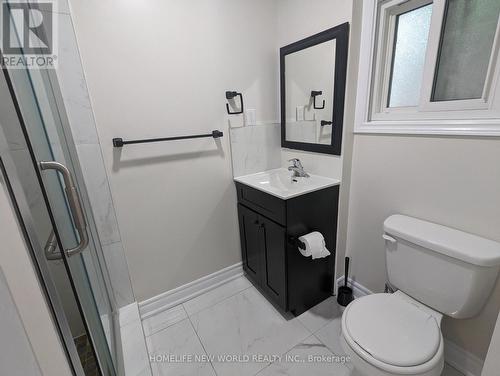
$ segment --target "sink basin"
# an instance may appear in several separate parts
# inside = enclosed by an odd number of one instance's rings
[[[291,198],[322,189],[331,186],[339,185],[341,181],[334,179],[311,174],[308,178],[292,178],[292,172],[283,168],[279,168],[258,173],[237,177],[234,180],[241,183],[285,200]]]

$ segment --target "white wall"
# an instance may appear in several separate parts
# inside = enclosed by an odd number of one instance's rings
[[[8,199],[3,181],[0,176],[0,236],[2,243],[0,250],[0,286],[2,290],[0,306],[2,307],[1,324],[12,323],[8,330],[1,330],[0,341],[0,374],[5,375],[27,375],[68,376],[72,374],[50,313],[27,251],[24,241]],[[9,353],[11,358],[5,358]],[[22,360],[21,364],[15,361]],[[10,294],[11,300],[7,298]]]
[[[135,295],[140,301],[241,261],[237,223],[235,189],[232,181],[228,129],[228,121],[240,126],[241,116],[228,117],[225,113],[225,90],[243,91],[246,108],[256,108],[258,121],[277,119],[278,106],[276,81],[278,56],[274,39],[276,14],[275,2],[264,0],[251,1],[219,0],[210,2],[199,0],[187,2],[170,0],[122,1],[74,0],[72,4],[72,13],[97,125]],[[206,133],[217,128],[226,133],[218,142],[207,139],[129,146],[119,150],[111,148],[111,139],[118,136],[127,139]]]
[[[500,241],[500,172],[498,163],[500,155],[500,140],[496,138],[489,139],[366,135],[355,135],[350,200],[347,250],[352,258],[353,275],[356,280],[373,291],[382,291],[386,280],[385,253],[384,242],[381,237],[384,218],[395,213],[400,213],[424,219],[466,231],[495,240]],[[459,346],[484,359],[500,306],[500,283],[485,308],[478,317],[468,320],[444,319],[444,334]]]

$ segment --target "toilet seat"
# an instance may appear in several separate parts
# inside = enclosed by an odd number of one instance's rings
[[[443,341],[440,329],[440,315],[410,298],[403,293],[398,292],[394,294],[373,294],[356,300],[347,307],[342,318],[342,334],[349,347],[363,360],[375,367],[396,374],[418,374],[434,368],[442,361],[443,353]]]

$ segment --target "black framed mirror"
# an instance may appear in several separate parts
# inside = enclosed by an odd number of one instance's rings
[[[280,89],[281,111],[281,145],[286,148],[339,155],[341,155],[348,49],[348,38],[349,24],[345,23],[291,44],[280,49]]]

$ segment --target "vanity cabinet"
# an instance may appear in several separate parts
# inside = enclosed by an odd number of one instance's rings
[[[248,277],[268,299],[285,311],[290,311],[297,316],[332,295],[333,287],[339,186],[333,186],[284,200],[236,181],[238,201],[238,211],[243,267]],[[305,257],[298,251],[296,238],[313,231],[320,231],[325,238],[326,245],[331,255],[325,258],[313,260],[309,257]]]
[[[286,232],[284,227],[251,210],[240,204],[238,206],[240,230],[240,235],[242,239],[242,249],[244,264],[244,268],[250,278],[256,283],[282,308],[286,308],[286,277],[285,262]]]

